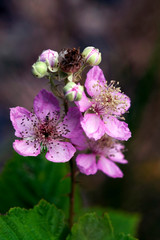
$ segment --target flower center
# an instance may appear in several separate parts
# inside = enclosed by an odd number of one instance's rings
[[[100,115],[106,114],[107,115],[115,116],[121,112],[121,109],[123,109],[122,113],[123,112],[124,112],[127,107],[127,103],[125,98],[121,92],[120,88],[115,86],[115,81],[110,81],[112,82],[108,85],[102,86],[97,80],[97,85],[96,83],[93,87],[97,88],[99,92],[99,94],[93,99],[93,103],[90,109],[91,110],[97,114]],[[119,84],[118,82],[117,84]]]
[[[111,148],[114,146],[114,142],[112,138],[107,135],[105,135],[100,139],[96,141],[91,139],[90,139],[88,144],[89,146],[89,147],[93,153],[97,155],[101,155],[104,151],[104,149]]]
[[[49,114],[44,118],[46,119],[40,119],[33,113],[32,112],[30,118],[24,115],[24,119],[23,117],[21,124],[23,128],[24,132],[23,130],[21,133],[22,138],[26,140],[27,145],[34,142],[35,146],[36,149],[38,145],[36,144],[41,144],[42,147],[48,147],[49,144],[53,144],[54,140],[61,141],[63,140],[64,142],[64,136],[70,131],[67,129],[67,125],[62,122],[59,122],[58,119],[58,114],[55,113],[54,117],[52,119],[49,115]]]
[[[51,136],[52,138],[52,135],[55,135],[56,129],[56,128],[53,123],[49,122],[47,124],[42,122],[42,124],[40,121],[38,128],[37,130],[36,128],[36,136],[40,139],[43,141],[41,142],[48,141]]]
[[[39,121],[39,122],[35,128],[35,132],[36,138],[43,146],[47,146],[48,144],[52,143],[53,140],[58,140],[60,141],[64,139],[63,134],[64,136],[67,132],[68,134],[67,126],[64,124],[61,125],[63,126],[59,126],[59,125],[56,118],[56,120],[52,118],[53,119],[49,119],[47,115],[46,118],[44,121]]]

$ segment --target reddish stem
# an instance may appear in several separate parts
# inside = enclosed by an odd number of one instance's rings
[[[75,192],[75,170],[73,157],[70,161],[71,178],[71,187],[70,198],[70,202],[69,217],[69,225],[70,229],[72,228],[74,216],[74,204],[75,196],[74,198]]]
[[[71,185],[71,189],[69,197],[70,197],[69,210],[69,225],[70,229],[72,228],[74,216],[74,203],[75,187],[75,177],[76,173],[75,172],[74,160],[73,158],[69,161],[70,167],[70,171]],[[68,103],[65,99],[64,102],[64,109],[66,115],[68,111]]]

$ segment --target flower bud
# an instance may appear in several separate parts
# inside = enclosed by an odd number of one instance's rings
[[[40,78],[44,77],[44,76],[48,75],[47,71],[47,67],[46,63],[39,61],[38,61],[32,65],[32,73],[35,77]]]
[[[74,82],[68,82],[64,88],[63,90],[65,97],[68,101],[77,101],[81,100],[83,91],[83,89],[84,91],[83,86],[75,84]]]
[[[58,52],[48,49],[48,50],[43,51],[41,55],[39,57],[39,61],[45,62],[47,64],[48,68],[51,72],[56,72],[58,69]]]
[[[100,54],[99,49],[95,49],[97,48],[90,46],[88,47],[87,47],[83,50],[82,55],[82,56],[85,60],[85,63],[89,64],[91,66],[95,66],[100,64],[101,60],[101,52]]]

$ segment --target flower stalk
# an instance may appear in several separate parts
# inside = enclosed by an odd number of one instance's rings
[[[73,224],[74,216],[74,212],[75,198],[75,194],[76,180],[75,182],[76,173],[74,163],[74,159],[72,158],[69,163],[70,164],[71,180],[71,186],[70,199],[69,214],[69,225],[70,229],[72,228]]]
[[[70,184],[71,182],[70,186],[69,203],[69,225],[70,229],[71,229],[73,225],[74,215],[74,210],[75,194],[75,182],[76,184],[75,179],[76,173],[74,163],[74,158],[71,158],[70,162],[69,160],[70,170]],[[68,111],[68,103],[65,99],[64,102],[64,110],[66,114]]]

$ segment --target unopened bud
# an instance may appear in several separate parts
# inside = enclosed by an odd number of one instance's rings
[[[47,67],[46,63],[39,61],[38,61],[32,65],[32,73],[35,77],[40,78],[41,78],[47,75]]]
[[[84,91],[83,86],[75,84],[74,82],[70,82],[68,83],[67,83],[63,90],[64,92],[65,98],[69,101],[80,101],[82,97],[83,89]]]
[[[85,60],[85,63],[89,64],[91,66],[95,66],[100,64],[101,60],[101,52],[100,54],[99,49],[95,49],[97,48],[90,46],[88,47],[87,47],[83,50],[82,55],[82,56]]]
[[[41,55],[39,57],[39,61],[45,62],[47,64],[48,68],[51,72],[56,72],[58,69],[58,52],[48,49],[48,50],[43,51]]]

